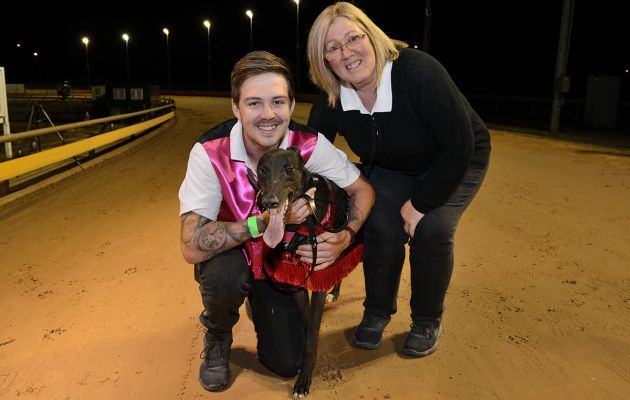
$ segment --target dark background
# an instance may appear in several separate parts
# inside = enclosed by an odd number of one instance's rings
[[[296,45],[296,5],[292,0],[244,1],[207,1],[171,2],[166,6],[115,1],[75,4],[15,2],[3,6],[0,30],[0,66],[4,66],[8,83],[25,83],[29,88],[44,84],[57,85],[66,78],[75,87],[86,87],[86,53],[81,38],[86,35],[90,38],[88,50],[92,83],[126,81],[125,43],[120,36],[126,31],[130,36],[129,49],[132,82],[166,84],[166,40],[162,27],[170,29],[171,89],[207,90],[207,31],[201,22],[207,18],[212,22],[210,34],[212,65],[212,89],[226,91],[229,87],[229,73],[234,62],[249,50],[249,18],[243,13],[248,8],[253,11],[253,48],[268,50],[295,63]],[[510,96],[552,96],[563,0],[515,1],[475,1],[433,0],[431,53],[444,64],[464,94]],[[591,74],[622,75],[623,79],[621,97],[627,99],[630,30],[628,1],[607,1],[591,2],[575,0],[567,73],[571,78],[571,90],[568,96],[584,97],[587,76]],[[385,1],[354,1],[390,36],[422,47],[425,0],[389,0]],[[315,88],[308,82],[305,49],[308,30],[318,13],[333,1],[302,0],[299,8],[301,72],[300,86],[303,92],[316,92]],[[32,55],[36,50],[39,61]]]

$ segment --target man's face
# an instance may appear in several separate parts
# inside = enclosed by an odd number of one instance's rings
[[[232,103],[233,112],[242,124],[245,145],[249,151],[252,146],[258,151],[264,151],[277,147],[287,131],[291,116],[296,102],[289,100],[287,82],[282,75],[274,73],[265,73],[246,79],[240,87],[240,99],[238,104]]]

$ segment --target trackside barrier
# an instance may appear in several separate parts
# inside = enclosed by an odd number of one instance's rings
[[[58,147],[15,159],[11,159],[0,163],[0,182],[7,180],[26,173],[31,172],[36,170],[90,151],[152,128],[174,117],[175,113],[173,111],[150,120],[85,139]],[[65,126],[59,126],[57,127],[40,129],[33,131],[9,135],[14,140],[27,137],[31,137],[47,133],[41,131],[58,131]],[[98,123],[101,120],[111,120],[112,117],[108,117],[97,120],[84,122]],[[126,114],[125,117],[127,118],[133,114]],[[69,124],[75,126],[83,123]]]
[[[155,112],[165,109],[175,107],[174,103],[150,109],[125,114],[84,121],[68,124],[43,128],[22,132],[1,136],[0,137],[0,143],[8,142],[40,136],[47,134],[94,125],[120,120]]]

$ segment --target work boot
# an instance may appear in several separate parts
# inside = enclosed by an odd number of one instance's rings
[[[232,342],[232,336],[231,332],[227,334],[220,336],[207,331],[204,338],[204,349],[201,355],[202,361],[199,373],[199,380],[203,388],[209,391],[216,392],[224,390],[229,385],[231,378],[231,372],[229,366],[229,359],[230,349]]]
[[[384,330],[390,320],[374,316],[365,312],[362,320],[355,332],[353,340],[353,344],[358,347],[366,349],[377,349],[380,344]]]
[[[438,346],[438,339],[442,332],[441,323],[439,322],[414,322],[411,326],[411,330],[407,336],[404,346],[403,351],[405,354],[416,357],[424,357],[436,351]]]

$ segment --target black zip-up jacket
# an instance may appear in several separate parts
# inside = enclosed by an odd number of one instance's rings
[[[490,152],[490,137],[487,127],[458,89],[446,70],[435,58],[419,50],[402,48],[399,58],[394,61],[391,73],[392,112],[375,112],[371,115],[362,114],[356,110],[343,112],[339,99],[334,109],[329,107],[326,94],[322,93],[311,109],[308,126],[318,130],[333,142],[337,133],[345,137],[350,147],[360,158],[363,165],[371,164],[412,175],[422,175],[411,199],[412,204],[418,211],[425,213],[444,204],[456,187],[470,164],[482,167],[488,164]]]

